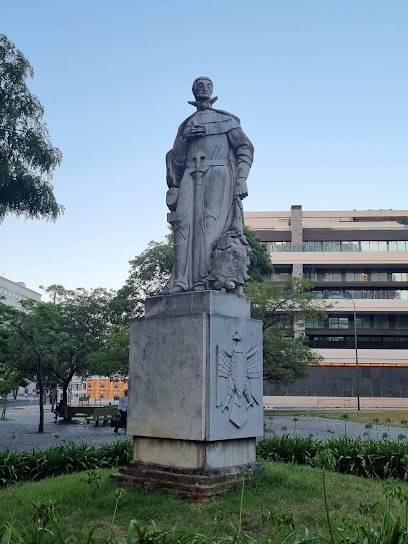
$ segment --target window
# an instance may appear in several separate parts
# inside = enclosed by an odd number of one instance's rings
[[[305,280],[306,279],[310,281],[317,281],[318,279],[317,271],[314,271],[306,270],[304,273]]]
[[[270,252],[277,251],[281,252],[284,251],[290,251],[291,249],[291,243],[289,242],[282,241],[279,241],[275,242],[268,242],[267,246]]]
[[[389,329],[389,316],[379,315],[375,315],[373,319],[374,329]]]
[[[407,330],[408,328],[408,316],[404,315],[399,315],[395,316],[395,328],[398,330]]]
[[[379,270],[373,270],[371,273],[371,281],[387,281],[387,272],[377,271]]]
[[[361,316],[356,318],[356,328],[359,329],[370,329],[371,327],[370,321],[370,317],[368,316]]]
[[[339,324],[339,329],[348,329],[349,327],[349,321],[347,317],[341,317],[343,318],[338,318]]]
[[[329,319],[329,328],[332,329],[347,329],[349,328],[348,317],[332,317],[330,318]]]
[[[325,324],[323,320],[317,319],[319,320],[310,321],[306,321],[305,324],[305,328],[320,329],[321,327],[321,329],[325,328]]]
[[[324,281],[341,281],[342,279],[342,275],[341,270],[339,270],[333,269],[333,270],[325,272],[324,279]]]
[[[403,275],[402,273],[392,273],[392,281],[405,281],[405,279],[402,279]],[[405,274],[404,275],[405,277]]]
[[[345,274],[345,281],[363,281],[363,272],[359,271],[346,271]]]
[[[322,242],[318,241],[307,241],[309,242],[305,242],[305,251],[322,251]]]
[[[397,241],[397,251],[405,251],[406,249],[406,242],[404,241]]]
[[[388,249],[387,245],[388,245],[386,241],[379,241],[378,244],[378,251],[386,252]]]

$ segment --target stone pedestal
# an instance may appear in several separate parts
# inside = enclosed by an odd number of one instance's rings
[[[154,297],[146,300],[145,318],[134,320],[131,325],[128,422],[127,433],[134,437],[133,461],[120,477],[123,481],[141,483],[148,487],[159,487],[172,492],[195,496],[206,496],[223,491],[236,482],[243,467],[255,468],[255,438],[263,434],[262,377],[262,323],[251,319],[249,299],[224,292],[206,291],[178,295]]]

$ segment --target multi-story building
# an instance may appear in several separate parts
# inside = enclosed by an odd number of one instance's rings
[[[92,400],[113,400],[122,395],[124,390],[128,387],[127,381],[117,377],[92,376],[87,378],[86,385],[87,396]]]
[[[37,301],[41,301],[41,294],[34,291],[26,287],[26,284],[23,282],[14,282],[10,280],[0,276],[0,298],[1,302],[7,305],[17,307],[15,308],[20,308],[21,306],[20,302],[23,300],[32,299]]]
[[[304,212],[299,204],[286,212],[247,212],[245,216],[247,224],[269,249],[277,280],[282,272],[302,276],[314,282],[313,294],[317,298],[328,299],[332,306],[328,311],[328,319],[305,324],[304,341],[323,356],[323,363],[318,367],[311,367],[309,377],[284,390],[294,394],[351,394],[356,392],[354,329],[357,328],[361,394],[408,396],[408,210],[333,211]],[[276,388],[267,386],[266,392],[276,392]],[[356,311],[356,320],[354,321],[354,303]]]

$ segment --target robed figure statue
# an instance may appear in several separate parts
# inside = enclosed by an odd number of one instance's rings
[[[242,201],[248,194],[247,179],[253,161],[254,147],[241,128],[239,119],[233,114],[212,107],[217,97],[212,98],[213,84],[208,77],[199,77],[194,81],[192,90],[196,101],[188,102],[198,109],[181,124],[172,149],[166,154],[167,179],[168,189],[166,200],[169,208],[168,221],[173,226],[175,258],[171,279],[161,293],[170,295],[191,291],[201,291],[209,289],[225,290],[241,294],[244,282],[248,279],[247,272],[249,247],[244,234],[244,223]]]

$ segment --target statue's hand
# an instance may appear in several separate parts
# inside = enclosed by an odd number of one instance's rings
[[[188,141],[194,138],[201,136],[205,134],[206,130],[204,126],[196,125],[192,125],[187,127],[186,128],[180,138],[184,141]]]
[[[248,191],[246,179],[242,177],[238,177],[236,181],[236,193],[241,200],[248,196]]]

